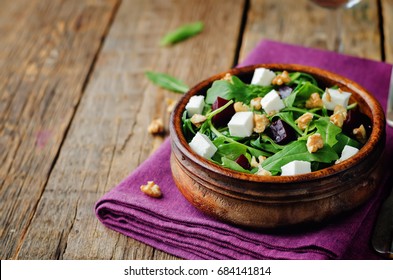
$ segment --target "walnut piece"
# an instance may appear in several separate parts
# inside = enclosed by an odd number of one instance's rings
[[[199,128],[206,120],[207,119],[206,116],[199,114],[195,114],[191,117],[191,121],[195,126]]]
[[[301,130],[305,130],[313,118],[313,114],[312,114],[308,112],[306,113],[305,113],[296,120],[297,125]]]
[[[272,84],[275,85],[281,86],[282,85],[285,83],[289,83],[291,80],[289,76],[289,73],[285,70],[280,74],[279,74],[272,80]]]
[[[330,116],[330,121],[337,126],[341,128],[347,116],[347,109],[340,105],[336,105],[334,109],[334,113]]]
[[[266,115],[264,114],[255,114],[255,112],[253,116],[254,120],[254,127],[253,131],[257,133],[262,133],[266,128],[269,124],[270,122]]]
[[[242,102],[238,102],[234,103],[234,108],[235,112],[245,112],[249,111],[249,107]]]
[[[366,131],[364,126],[362,125],[359,126],[361,127],[353,129],[353,133],[356,139],[360,142],[364,144],[366,141],[367,140],[366,135]]]
[[[312,93],[307,101],[306,100],[305,107],[309,109],[316,108],[322,108],[323,106],[323,102],[319,94],[320,93]]]
[[[332,101],[330,93],[328,89],[325,90],[325,95],[326,101],[331,102]]]
[[[262,162],[267,158],[263,156],[259,156],[258,159],[258,161],[255,156],[252,156],[250,165],[255,168],[258,167],[258,168],[261,167]]]
[[[232,75],[230,73],[226,73],[224,77],[221,79],[229,82],[232,82]]]
[[[341,105],[336,105],[333,112],[335,114],[342,114],[344,117],[345,119],[347,116],[347,109]]]
[[[251,99],[250,103],[250,107],[255,110],[261,110],[262,107],[261,102],[262,98],[261,97],[258,97]]]
[[[158,198],[160,198],[162,195],[162,193],[159,186],[152,181],[148,181],[146,185],[141,185],[140,188],[142,192],[151,197]]]
[[[324,145],[323,140],[320,134],[318,133],[316,133],[308,137],[307,142],[307,150],[311,153],[313,153],[317,151],[322,148],[323,148]]]
[[[167,110],[168,113],[171,113],[173,110],[177,102],[176,100],[170,98],[166,98]]]
[[[271,172],[267,170],[266,170],[260,166],[259,165],[258,170],[255,174],[261,176],[272,176]]]
[[[164,127],[163,120],[161,118],[157,118],[152,121],[148,127],[148,132],[154,135],[155,134],[160,134],[164,132]]]
[[[334,114],[330,116],[330,121],[337,126],[341,128],[343,125],[345,119],[343,115],[341,114]]]

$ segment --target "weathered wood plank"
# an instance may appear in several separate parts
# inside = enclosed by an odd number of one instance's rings
[[[117,2],[104,0],[92,1],[52,1],[28,0],[26,1],[2,1],[0,12],[0,160],[0,259],[15,258],[18,252],[48,179],[50,171],[81,96],[83,87],[93,61],[100,47],[102,38],[106,32]]]
[[[382,0],[381,3],[382,13],[383,17],[384,37],[385,54],[385,58],[386,62],[393,63],[393,0]]]
[[[259,0],[251,0],[247,20],[240,57],[241,59],[245,57],[256,44],[262,39],[268,39],[306,46],[333,50],[331,44],[331,36],[334,26],[334,16],[331,10],[322,8],[314,4],[307,0],[291,1]],[[344,53],[348,54],[377,60],[381,60],[381,50],[377,0],[363,1],[352,9],[342,11],[342,19],[341,28]]]
[[[148,82],[144,75],[145,70],[165,72],[181,79],[190,85],[214,73],[228,69],[233,63],[244,4],[244,1],[232,0],[201,1],[195,0],[176,0],[168,1],[148,0],[122,1],[93,73],[76,114],[34,218],[18,257],[24,259],[38,258],[49,259],[149,259],[155,258],[170,259],[174,257],[107,229],[95,218],[93,210],[95,202],[142,162],[162,139],[153,137],[147,133],[146,129],[151,120],[156,117],[162,117],[167,125],[169,115],[166,111],[165,97],[177,98],[181,96],[159,89]],[[205,29],[200,35],[172,47],[163,48],[158,46],[159,39],[167,32],[182,24],[190,22],[201,19],[205,24]]]

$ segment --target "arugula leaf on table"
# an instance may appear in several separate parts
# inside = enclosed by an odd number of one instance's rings
[[[326,145],[321,149],[314,153],[309,153],[306,145],[306,141],[295,141],[287,146],[279,152],[268,158],[262,163],[262,167],[272,173],[272,175],[276,175],[281,172],[281,167],[286,164],[290,162],[295,160],[299,160],[311,162],[318,162],[329,163],[333,161],[338,159],[337,153],[330,147]]]
[[[183,93],[188,92],[189,88],[184,82],[177,79],[167,74],[163,73],[156,72],[150,71],[146,71],[145,74],[149,80],[158,86],[159,86],[165,89],[178,93]]]
[[[171,32],[167,33],[160,41],[160,45],[163,46],[172,45],[196,35],[202,31],[204,27],[204,25],[200,20],[196,22],[184,25]]]

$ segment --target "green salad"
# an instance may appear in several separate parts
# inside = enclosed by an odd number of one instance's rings
[[[371,130],[371,120],[361,112],[355,102],[350,103],[351,93],[343,90],[336,86],[323,88],[312,75],[300,72],[274,71],[258,67],[254,72],[251,82],[245,82],[235,76],[228,74],[222,79],[215,81],[205,94],[191,96],[182,115],[182,130],[187,141],[194,152],[218,165],[237,171],[264,176],[288,176],[312,172],[342,162],[357,153],[367,140]]]

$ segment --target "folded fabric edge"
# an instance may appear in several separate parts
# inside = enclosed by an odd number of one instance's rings
[[[217,246],[216,252],[220,256],[216,259],[230,259],[230,256],[237,255],[242,259],[272,259],[276,258],[283,259],[336,259],[337,255],[323,247],[314,246],[310,246],[299,248],[286,248],[276,247],[272,244],[256,243],[251,240],[242,240],[240,241],[230,240],[234,243],[244,244],[239,248],[224,239],[232,232],[222,233],[218,235],[225,238],[215,238],[211,236],[212,229],[205,229],[198,224],[179,224],[173,225],[173,221],[165,221],[165,219],[157,218],[157,213],[150,213],[144,209],[137,209],[132,205],[125,206],[129,211],[126,216],[123,212],[116,212],[113,208],[113,203],[109,201],[104,201],[96,210],[97,216],[103,224],[117,231],[121,228],[122,233],[148,244],[150,240],[146,240],[138,235],[134,235],[130,236],[129,232],[143,224],[145,228],[153,228],[158,231],[152,232],[152,239],[156,235],[162,232],[166,234],[166,238],[176,239],[180,237],[185,238],[192,236],[191,243],[197,240],[202,241],[197,245],[203,247],[205,242],[210,246]],[[230,251],[226,255],[220,252],[219,248]],[[254,252],[254,250],[248,249],[245,243],[250,247],[256,249],[260,252]],[[117,219],[123,219],[121,226]],[[200,227],[198,231],[192,230],[196,227]],[[177,253],[179,257],[186,257],[178,253]],[[170,236],[176,230],[175,236]],[[154,246],[161,246],[154,242]],[[269,252],[268,256],[262,252]],[[150,217],[143,217],[148,214]]]

